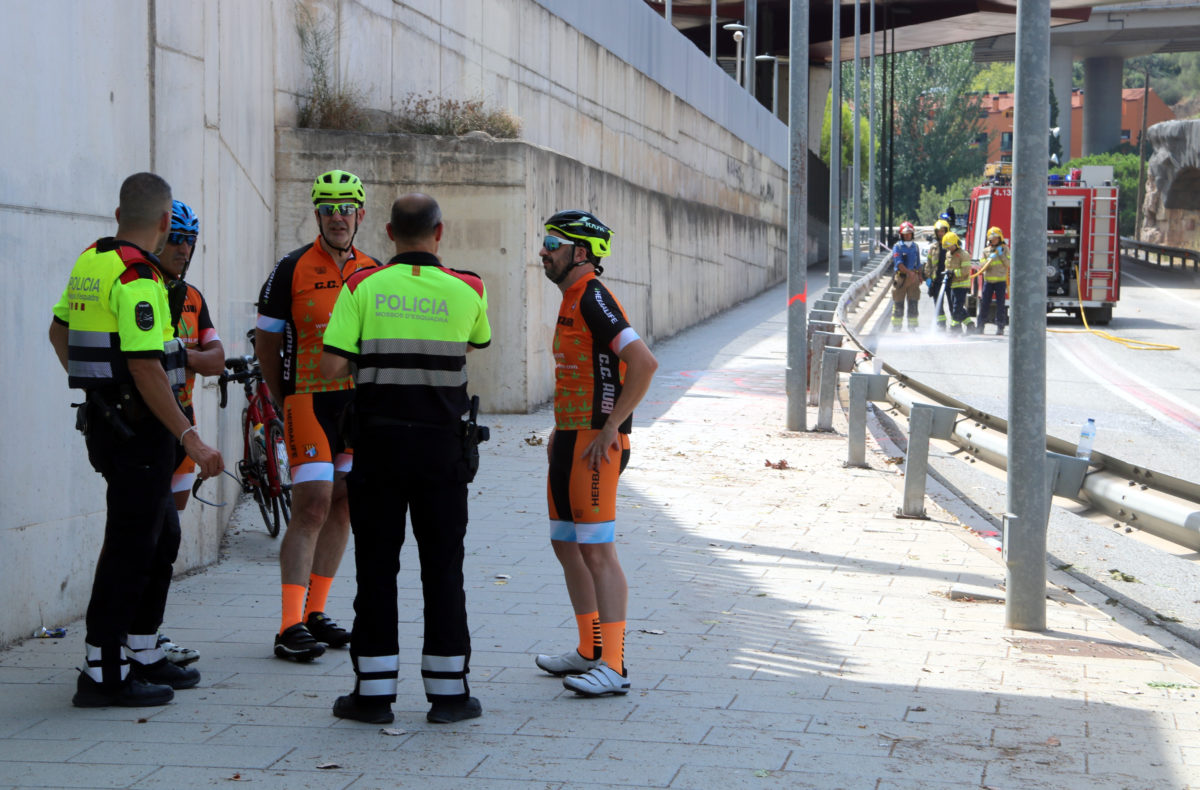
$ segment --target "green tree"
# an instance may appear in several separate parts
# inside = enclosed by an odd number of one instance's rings
[[[897,219],[915,217],[923,189],[943,190],[954,182],[967,177],[981,177],[986,158],[986,146],[976,144],[981,130],[979,97],[968,92],[976,71],[970,42],[899,54],[895,62],[894,147],[894,212]]]
[[[982,68],[975,76],[970,83],[969,90],[984,93],[1013,92],[1015,88],[1015,63],[993,62]]]
[[[853,111],[850,105],[843,101],[841,108],[841,158],[845,169],[853,166]],[[822,126],[819,158],[828,166],[830,160],[830,145],[832,129],[831,114],[831,91],[826,96]],[[868,115],[864,112],[860,118],[860,172],[865,182],[869,158],[870,133]]]

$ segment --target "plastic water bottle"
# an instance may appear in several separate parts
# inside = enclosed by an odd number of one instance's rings
[[[1085,424],[1082,426],[1079,440],[1077,444],[1076,454],[1076,458],[1089,459],[1090,457],[1096,433],[1096,426],[1094,418],[1088,418]]]

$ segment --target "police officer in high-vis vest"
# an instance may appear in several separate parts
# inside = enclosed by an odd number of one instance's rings
[[[320,373],[329,380],[346,375],[355,362],[354,464],[347,480],[358,584],[350,652],[356,676],[354,692],[338,698],[332,710],[335,716],[373,723],[392,722],[398,675],[397,578],[406,512],[410,513],[420,561],[424,604],[424,637],[421,672],[430,709],[426,720],[439,724],[479,717],[482,708],[467,687],[470,647],[463,583],[464,540],[468,518],[467,487],[478,465],[478,435],[467,393],[466,353],[491,343],[485,285],[476,274],[444,267],[437,255],[444,228],[439,204],[428,195],[413,192],[394,201],[387,230],[397,253],[385,266],[352,274],[340,291],[323,338]]]
[[[177,443],[195,460],[203,477],[213,477],[224,469],[220,452],[204,443],[179,406],[175,390],[183,383],[186,358],[174,334],[163,275],[155,254],[163,248],[171,221],[172,198],[169,184],[153,173],[138,173],[127,178],[121,186],[116,236],[99,239],[79,256],[54,312],[48,336],[73,388],[85,390],[86,398],[77,415],[77,427],[84,431],[90,462],[107,482],[107,520],[86,618],[86,664],[78,678],[74,704],[81,707],[166,705],[176,690],[197,685],[200,672],[168,662],[156,641],[179,542],[179,525],[170,490]]]

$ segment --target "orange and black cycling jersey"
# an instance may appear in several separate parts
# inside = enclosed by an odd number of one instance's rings
[[[283,334],[283,395],[343,390],[354,387],[350,375],[331,382],[319,375],[318,363],[323,347],[323,335],[341,287],[348,277],[358,271],[380,265],[379,261],[352,247],[351,256],[340,269],[318,241],[293,251],[279,261],[262,288],[259,299],[257,329]]]
[[[209,342],[220,339],[210,316],[207,305],[201,292],[190,284],[185,283],[186,291],[181,315],[175,327],[176,337],[182,341],[185,350],[199,349]],[[188,368],[186,372],[186,381],[178,396],[181,405],[186,408],[191,406],[196,372]]]
[[[626,368],[617,355],[627,344],[640,338],[630,325],[619,302],[597,278],[594,273],[588,273],[564,292],[557,320],[553,349],[556,362],[554,407],[556,429],[564,430],[599,429],[603,427],[621,392]],[[632,422],[632,415],[619,426],[620,433],[630,433]]]

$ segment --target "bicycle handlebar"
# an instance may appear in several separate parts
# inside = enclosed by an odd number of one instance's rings
[[[224,361],[226,369],[218,378],[218,384],[220,392],[220,398],[219,407],[223,409],[227,406],[228,397],[227,392],[227,384],[231,381],[245,384],[250,381],[262,378],[261,374],[255,355],[245,355],[228,358]]]

